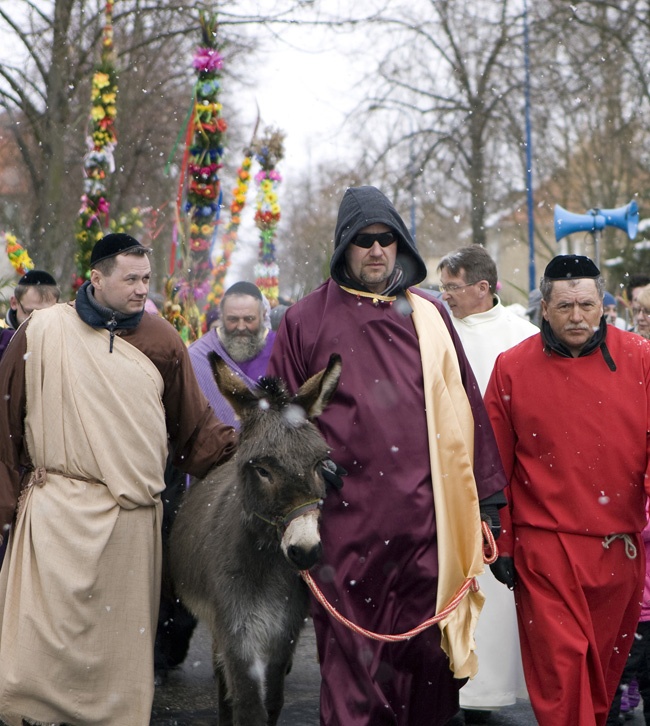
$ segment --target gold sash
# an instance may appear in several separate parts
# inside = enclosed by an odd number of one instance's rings
[[[412,317],[419,340],[422,362],[429,447],[437,528],[439,568],[436,613],[444,608],[467,578],[479,575],[484,571],[479,505],[473,470],[474,424],[472,412],[462,381],[456,352],[450,335],[436,307],[416,294],[406,293],[413,310]],[[484,599],[483,593],[470,591],[455,610],[439,624],[442,635],[441,644],[450,661],[450,666],[456,678],[474,677],[479,669],[475,649],[474,634]]]

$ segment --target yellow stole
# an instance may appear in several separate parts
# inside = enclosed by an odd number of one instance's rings
[[[419,340],[422,363],[430,459],[436,517],[439,567],[436,614],[443,609],[466,580],[483,573],[482,539],[478,498],[473,470],[474,426],[472,411],[462,381],[457,356],[451,337],[437,308],[421,297],[406,291],[413,311],[412,317]],[[478,660],[475,651],[474,633],[485,598],[482,593],[469,591],[454,611],[438,624],[442,633],[441,644],[450,661],[450,667],[456,678],[474,677],[478,670]]]

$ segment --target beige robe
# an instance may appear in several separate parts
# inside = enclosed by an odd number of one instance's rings
[[[85,325],[71,306],[61,305],[32,316],[27,332],[25,439],[32,462],[47,471],[45,484],[32,484],[22,494],[15,526],[0,577],[0,716],[9,726],[20,725],[22,716],[47,723],[62,722],[76,726],[148,726],[153,698],[153,654],[161,570],[161,502],[167,438],[162,400],[163,381],[156,367],[138,350],[116,336],[112,353],[108,354],[108,333]]]
[[[474,424],[471,408],[463,386],[457,356],[447,329],[437,309],[419,296],[409,293],[408,298],[414,311],[412,316],[419,340],[422,359],[428,434],[437,529],[439,570],[436,613],[440,612],[450,601],[467,578],[473,578],[484,571],[479,503],[473,470]],[[438,624],[442,633],[441,646],[449,658],[450,666],[456,678],[474,677],[478,670],[474,634],[485,598],[481,592],[469,591],[454,611]]]

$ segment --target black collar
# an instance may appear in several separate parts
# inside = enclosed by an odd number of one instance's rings
[[[600,321],[599,327],[591,338],[580,351],[578,357],[583,357],[591,354],[595,351],[600,348],[604,359],[606,363],[612,372],[616,371],[616,366],[606,345],[607,323],[603,315]],[[548,352],[552,351],[563,357],[573,357],[571,351],[556,336],[547,320],[542,319],[541,334],[544,345],[544,350]]]
[[[86,281],[78,291],[75,302],[75,309],[82,321],[92,327],[107,329],[110,333],[109,350],[112,354],[115,331],[119,329],[133,329],[139,325],[145,310],[129,315],[102,306],[96,301],[90,281]]]

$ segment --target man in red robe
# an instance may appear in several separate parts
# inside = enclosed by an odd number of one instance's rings
[[[539,726],[604,726],[633,639],[643,594],[644,548],[640,534],[645,524],[645,501],[648,488],[648,433],[650,429],[650,345],[640,337],[607,325],[603,313],[604,280],[595,264],[583,255],[560,255],[549,262],[541,282],[543,320],[541,332],[498,356],[485,398],[509,482],[506,492],[509,506],[502,511],[503,532],[499,541],[500,557],[492,567],[495,577],[514,589],[525,677],[532,704]]]
[[[348,472],[341,490],[331,489],[324,504],[322,523],[323,561],[313,577],[332,605],[353,622],[376,633],[399,634],[414,628],[446,605],[460,582],[482,571],[480,511],[497,523],[505,479],[478,387],[444,306],[412,286],[426,278],[426,268],[401,217],[381,191],[369,186],[347,189],[340,205],[329,281],[288,309],[278,331],[268,372],[283,377],[292,391],[323,367],[334,351],[342,356],[342,374],[336,394],[317,422],[336,462]],[[471,593],[445,622],[403,642],[385,644],[350,631],[314,602],[313,613],[322,676],[321,723],[330,726],[443,726],[458,710],[458,690],[477,669],[472,635],[483,595]]]

